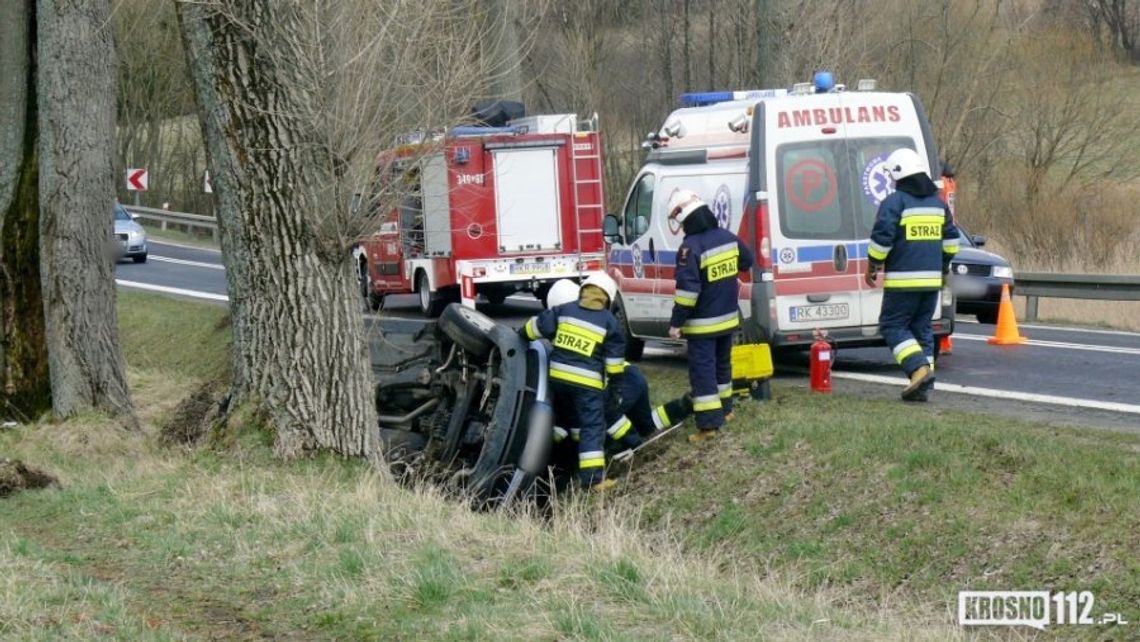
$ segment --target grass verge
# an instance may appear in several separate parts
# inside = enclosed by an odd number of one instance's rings
[[[129,435],[98,415],[22,426],[0,433],[0,453],[47,468],[60,477],[61,488],[9,497],[0,511],[0,640],[93,639],[152,640],[205,639],[428,639],[455,640],[520,639],[636,640],[645,639],[940,640],[966,638],[939,614],[847,607],[842,592],[801,588],[777,574],[738,573],[717,553],[685,553],[674,535],[636,531],[630,507],[602,499],[563,502],[554,517],[473,513],[428,491],[413,492],[386,482],[362,463],[327,456],[287,463],[275,460],[260,434],[238,430],[225,450],[160,449],[154,426],[179,396],[224,371],[227,337],[221,308],[138,294],[120,297],[122,333],[136,401],[144,416],[145,432]]]
[[[703,448],[675,446],[633,474],[632,485],[644,499],[643,525],[681,534],[686,549],[695,553],[715,552],[728,556],[738,568],[796,577],[800,589],[847,588],[850,595],[876,605],[899,598],[916,598],[934,608],[952,609],[959,590],[1092,590],[1097,598],[1095,612],[1123,612],[1130,622],[1140,622],[1140,510],[1140,437],[1038,425],[987,416],[940,410],[936,403],[921,406],[836,395],[818,395],[789,386],[778,388],[774,403],[743,403],[723,437]],[[668,391],[684,385],[684,372],[650,366],[646,370],[655,387]]]

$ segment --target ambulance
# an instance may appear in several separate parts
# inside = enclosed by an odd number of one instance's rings
[[[693,189],[708,203],[721,226],[733,232],[754,250],[757,260],[750,274],[741,274],[739,300],[745,340],[768,343],[775,349],[808,347],[819,330],[840,346],[884,345],[877,327],[883,289],[864,284],[868,242],[879,204],[894,188],[883,167],[888,154],[901,147],[914,148],[930,167],[939,168],[938,153],[922,102],[913,94],[875,91],[875,81],[863,80],[851,91],[821,72],[813,83],[802,83],[786,89],[693,93],[681,95],[681,108],[671,112],[660,129],[646,138],[647,158],[633,180],[620,213],[606,215],[607,269],[620,285],[615,311],[627,334],[628,358],[639,359],[645,339],[666,337],[673,303],[675,254],[684,237],[680,227],[667,218],[666,203],[674,189]],[[932,324],[937,338],[952,333],[953,295],[945,287]]]

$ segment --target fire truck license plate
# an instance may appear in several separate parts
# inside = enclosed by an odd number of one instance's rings
[[[550,264],[546,263],[518,263],[510,265],[510,272],[513,274],[544,274],[550,272]]]
[[[826,320],[845,319],[849,317],[849,304],[845,303],[839,303],[837,304],[809,305],[805,306],[794,306],[790,308],[790,315],[791,321],[807,321]]]

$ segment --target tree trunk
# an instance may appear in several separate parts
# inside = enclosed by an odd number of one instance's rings
[[[49,372],[40,284],[36,135],[34,7],[31,0],[10,0],[0,3],[0,69],[6,70],[0,76],[0,418],[31,418],[51,408]]]
[[[302,2],[288,3],[272,0],[234,0],[210,4],[181,2],[178,11],[214,183],[233,323],[234,399],[262,411],[275,428],[277,453],[287,457],[326,448],[348,456],[373,456],[379,447],[370,365],[361,315],[356,302],[350,253],[321,230],[322,216],[348,205],[334,202],[335,164],[322,137],[320,57],[325,36]]]
[[[53,405],[56,415],[69,416],[86,409],[101,409],[134,420],[119,343],[114,281],[108,251],[112,230],[115,71],[109,0],[39,0],[37,8],[37,97],[40,144],[40,202],[41,271]]]

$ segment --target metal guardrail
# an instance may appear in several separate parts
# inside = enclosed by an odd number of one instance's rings
[[[1131,301],[1140,301],[1140,276],[1130,275],[1062,274],[1050,273],[1015,273],[1016,290],[1015,295],[1027,296],[1026,321],[1036,321],[1038,312],[1038,298],[1044,297],[1098,300]]]
[[[124,209],[139,219],[158,221],[162,230],[166,230],[169,224],[173,224],[188,227],[206,228],[210,230],[211,238],[217,242],[218,230],[218,225],[215,217],[181,212],[177,212],[161,209],[129,205],[123,204]]]

